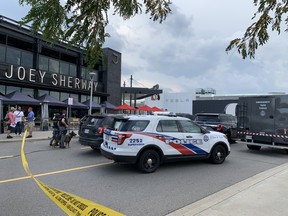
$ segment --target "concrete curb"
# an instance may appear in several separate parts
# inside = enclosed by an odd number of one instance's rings
[[[166,216],[176,216],[183,215],[181,216],[202,215],[207,215],[207,213],[211,213],[209,215],[219,215],[215,213],[218,207],[220,210],[219,206],[229,201],[233,197],[243,192],[246,192],[255,186],[263,182],[276,175],[280,175],[286,171],[288,176],[288,163],[284,164],[276,167],[258,174],[254,176],[233,185],[211,195],[202,199],[182,208],[175,211]],[[233,203],[231,206],[235,205],[235,209],[237,209],[237,204],[239,205],[239,203]],[[241,199],[249,199],[249,197],[241,196]],[[230,212],[230,215],[239,215],[234,212]],[[251,202],[257,203],[258,200],[251,200]],[[226,215],[223,211],[220,215]],[[252,215],[261,215],[259,214],[249,214]],[[214,214],[212,212],[212,207],[214,211]],[[287,208],[284,205],[283,208]]]

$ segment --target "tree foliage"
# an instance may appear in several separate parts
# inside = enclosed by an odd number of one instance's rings
[[[142,14],[142,8],[146,8],[145,13],[150,15],[150,19],[162,23],[171,11],[170,6],[170,0],[145,0],[141,3],[136,0],[68,0],[63,3],[65,1],[57,0],[19,0],[20,5],[26,4],[31,6],[31,8],[27,15],[21,20],[21,25],[28,24],[30,25],[33,32],[41,32],[43,38],[52,42],[61,41],[66,41],[69,45],[84,48],[86,59],[89,68],[92,69],[97,62],[106,38],[110,36],[105,30],[105,29],[109,22],[108,17],[109,10],[113,10],[114,14],[123,17],[123,19],[128,19],[138,14]]]
[[[257,20],[251,24],[247,29],[242,38],[237,38],[231,41],[229,45],[226,49],[227,52],[235,48],[237,49],[238,53],[240,53],[244,59],[248,57],[253,58],[255,57],[255,52],[260,45],[264,45],[269,39],[269,35],[268,30],[269,32],[270,26],[272,31],[276,31],[279,35],[281,32],[281,26],[283,19],[286,25],[288,24],[288,18],[286,14],[288,11],[288,4],[287,0],[254,0],[254,5],[258,7],[257,11],[252,18],[252,20]],[[288,31],[287,27],[284,31]]]

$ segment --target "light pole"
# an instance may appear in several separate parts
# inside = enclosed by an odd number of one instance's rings
[[[95,72],[91,72],[89,73],[90,79],[90,83],[91,87],[90,92],[90,102],[89,111],[89,115],[93,114],[92,113],[92,105],[93,91],[93,86],[94,78],[96,74]]]

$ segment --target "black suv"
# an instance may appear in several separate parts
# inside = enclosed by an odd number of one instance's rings
[[[111,114],[103,115],[87,115],[85,121],[83,121],[81,127],[79,131],[79,140],[80,144],[88,146],[95,150],[99,149],[101,144],[103,141],[103,134],[105,129],[108,128],[113,130],[117,130],[121,124],[123,122],[128,120],[128,116],[124,115],[114,114],[116,115]]]
[[[212,130],[224,133],[227,136],[229,143],[235,143],[235,141],[238,137],[237,130],[237,117],[229,114],[213,113],[197,113],[194,121],[199,125],[205,128],[205,129]]]

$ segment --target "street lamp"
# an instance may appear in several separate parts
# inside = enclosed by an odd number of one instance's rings
[[[90,94],[90,102],[89,111],[89,115],[93,114],[92,113],[92,105],[93,91],[93,86],[94,78],[96,74],[95,72],[91,72],[89,73],[90,79],[90,87],[91,85]]]

